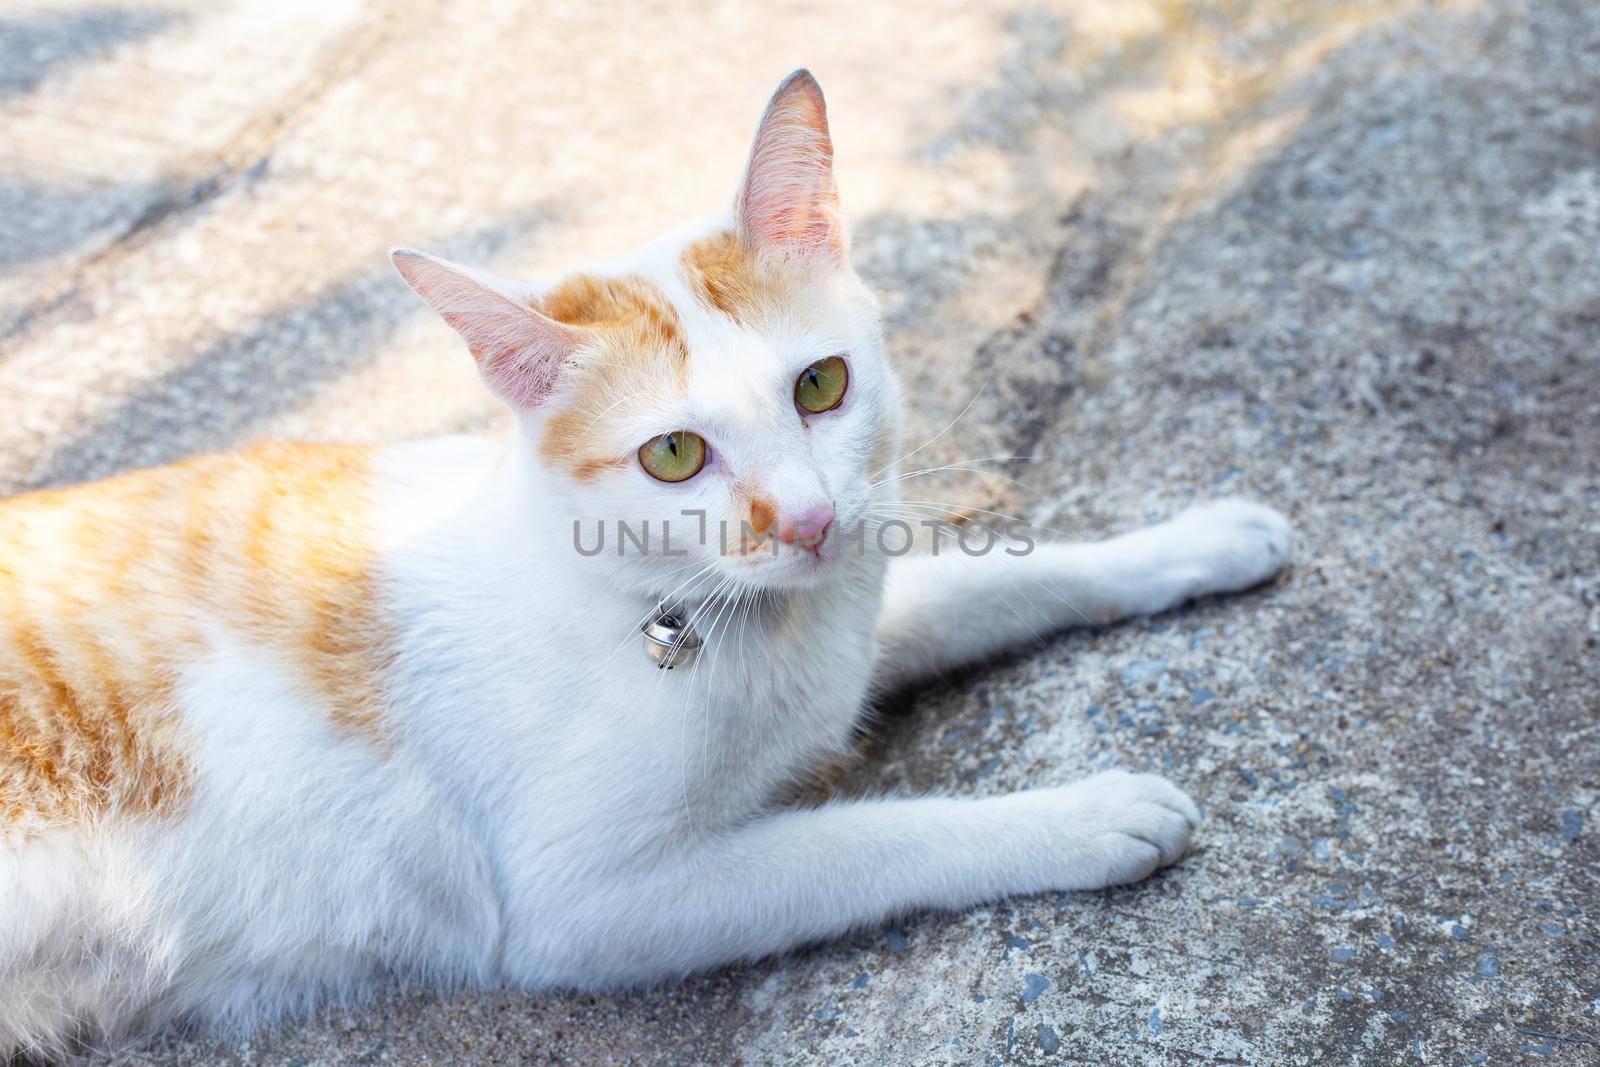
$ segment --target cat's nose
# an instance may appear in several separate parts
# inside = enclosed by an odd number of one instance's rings
[[[820,547],[832,523],[835,513],[832,503],[827,500],[808,506],[793,513],[780,514],[777,532],[778,539],[786,543],[814,549]]]

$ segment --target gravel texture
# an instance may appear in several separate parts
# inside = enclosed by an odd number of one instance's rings
[[[195,1034],[109,1057],[125,1063],[573,1062],[1255,1064],[1600,1062],[1600,12],[1592,0],[1346,2],[1089,0],[1033,7],[945,2],[662,5],[302,1],[6,8],[0,27],[0,488],[65,483],[271,434],[382,440],[500,424],[460,350],[388,270],[384,248],[402,242],[535,277],[630,245],[728,195],[764,94],[792,66],[811,65],[828,91],[859,265],[879,290],[920,439],[972,408],[926,455],[930,466],[999,455],[1000,478],[929,476],[914,483],[927,497],[1014,512],[1075,536],[1102,536],[1216,495],[1245,494],[1289,511],[1300,537],[1292,570],[1269,588],[1110,630],[1069,634],[886,705],[843,789],[987,793],[1072,779],[1101,766],[1160,769],[1191,789],[1209,814],[1193,853],[1178,867],[1131,889],[1013,901],[958,916],[921,916],[762,964],[625,996],[434,994],[406,991],[238,1046]]]

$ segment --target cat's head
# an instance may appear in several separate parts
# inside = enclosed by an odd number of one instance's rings
[[[783,81],[765,111],[731,211],[545,287],[515,282],[404,249],[392,255],[404,279],[465,339],[487,384],[517,414],[520,467],[540,482],[540,501],[564,530],[579,522],[573,561],[604,536],[604,550],[584,561],[613,568],[630,585],[663,593],[698,573],[701,591],[723,576],[758,588],[794,588],[821,582],[872,537],[862,535],[876,483],[889,479],[899,432],[899,390],[885,358],[875,300],[850,265],[848,241],[832,173],[832,149],[821,90],[809,73],[800,70]],[[661,521],[671,522],[671,556],[663,553]],[[635,542],[648,521],[649,551]],[[623,525],[633,536],[618,552]]]

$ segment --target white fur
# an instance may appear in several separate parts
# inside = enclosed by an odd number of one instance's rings
[[[120,819],[0,847],[0,1049],[88,1030],[117,1037],[182,1017],[241,1031],[398,974],[441,982],[592,987],[652,981],[789,948],[915,908],[964,908],[1010,894],[1099,887],[1139,879],[1180,856],[1200,815],[1180,789],[1158,777],[1112,772],[1070,785],[982,799],[881,799],[775,811],[773,800],[807,770],[845,750],[874,685],[903,685],[1084,617],[1100,623],[1266,580],[1287,559],[1289,528],[1274,511],[1233,501],[1194,509],[1165,524],[1096,545],[1043,545],[1030,556],[896,558],[845,549],[849,534],[894,500],[900,400],[869,295],[845,265],[818,275],[781,324],[761,336],[697,307],[676,271],[677,249],[702,229],[688,229],[620,265],[649,275],[675,301],[694,355],[688,396],[644,405],[633,427],[638,439],[688,426],[711,441],[715,462],[691,482],[664,486],[633,466],[581,483],[545,469],[536,450],[543,409],[522,411],[510,447],[456,438],[393,447],[382,460],[383,575],[400,648],[384,718],[393,750],[338,732],[270,655],[220,628],[177,690],[181,713],[196,741],[197,789],[184,817],[167,821]],[[784,506],[824,492],[839,514],[821,563],[798,552],[752,563],[692,544],[688,558],[579,556],[571,521],[672,516],[682,508],[704,508],[712,524],[737,514],[729,482],[752,475]],[[659,672],[643,655],[637,627],[655,603],[704,566],[705,577],[678,590],[708,644],[691,669]],[[850,358],[852,387],[842,408],[802,423],[792,401],[794,377],[811,361],[840,351]]]

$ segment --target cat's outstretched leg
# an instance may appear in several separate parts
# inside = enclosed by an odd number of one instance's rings
[[[1194,507],[1163,523],[1093,544],[1038,544],[1026,555],[1009,555],[1002,547],[974,557],[949,544],[940,555],[908,556],[891,561],[884,608],[878,630],[877,681],[890,688],[974,662],[1054,630],[1161,612],[1200,595],[1246,589],[1273,576],[1288,560],[1292,531],[1284,516],[1265,506],[1238,500],[1224,500]]]
[[[527,985],[612,985],[654,980],[788,949],[916,909],[960,909],[1015,894],[1100,888],[1139,880],[1180,857],[1201,815],[1179,788],[1156,776],[1109,771],[1064,787],[1043,788],[983,799],[934,798],[840,803],[767,815],[737,828],[664,847],[640,867],[612,869],[593,885],[567,888],[560,909],[533,894],[523,908],[514,897],[503,960],[507,979]]]

